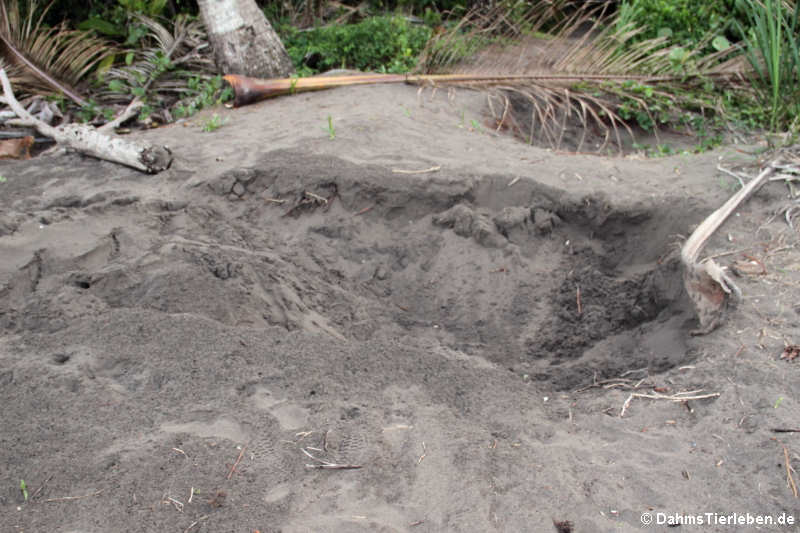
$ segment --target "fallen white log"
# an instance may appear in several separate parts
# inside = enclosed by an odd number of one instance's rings
[[[119,137],[107,135],[88,125],[72,124],[56,127],[51,126],[30,115],[16,99],[4,69],[0,69],[0,82],[3,88],[4,96],[0,100],[10,106],[16,115],[25,123],[36,128],[42,135],[52,138],[60,145],[90,156],[122,164],[149,173],[157,173],[168,168],[172,161],[172,153],[166,146],[158,146],[147,143],[133,142]]]

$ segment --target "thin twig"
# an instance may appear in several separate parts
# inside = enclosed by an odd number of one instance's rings
[[[717,170],[727,174],[737,179],[741,187],[744,187],[745,185],[743,178],[738,174],[730,170],[723,167],[719,164],[717,166]]]
[[[313,460],[318,462],[318,464],[306,464],[304,467],[314,469],[330,469],[335,470],[358,469],[362,468],[363,465],[335,463],[329,462],[318,458],[314,456],[304,448],[299,448],[302,452]]]
[[[426,446],[424,440],[422,443],[423,452],[421,456],[420,456],[418,460],[417,465],[419,465],[426,456],[427,452],[426,451]]]
[[[414,170],[392,169],[392,173],[405,174],[419,174],[435,172],[439,171],[441,168],[440,164],[427,169],[419,170]]]
[[[784,452],[785,466],[787,478],[787,484],[790,488],[796,500],[800,497],[798,494],[798,489],[792,474],[794,470],[791,465],[788,448],[782,444],[783,450]]]
[[[630,404],[634,398],[642,398],[664,400],[676,402],[687,402],[690,400],[696,400],[720,397],[720,393],[696,394],[703,391],[701,390],[695,390],[693,391],[680,392],[672,395],[658,394],[631,393],[625,401],[620,411],[619,417],[622,418],[630,405]]]
[[[246,443],[242,448],[238,457],[234,464],[232,465],[228,474],[227,475],[227,479],[230,480],[236,468],[239,464],[242,458],[247,447]]]
[[[303,191],[306,196],[323,204],[327,204],[329,200],[325,198],[309,191]]]
[[[582,311],[581,292],[579,285],[576,290],[576,295],[577,309],[578,315],[582,315]]]
[[[197,519],[184,530],[183,533],[187,533],[198,524],[202,521],[208,518],[208,515],[204,515]]]
[[[93,493],[79,496],[72,496],[53,498],[44,500],[45,503],[56,502],[69,501],[82,499],[98,495],[106,489],[102,489]]]
[[[32,500],[35,499],[38,494],[42,491],[45,486],[54,475],[55,474],[51,474],[51,475],[47,477],[43,483],[37,489],[32,495],[30,499]]]
[[[182,513],[183,512],[184,504],[181,502],[171,497],[167,496],[162,502],[164,504],[169,504],[173,505],[176,509],[177,510]]]
[[[123,112],[111,121],[97,128],[97,130],[107,132],[112,131],[123,124],[126,121],[138,113],[145,103],[141,98],[137,96],[131,101]]]

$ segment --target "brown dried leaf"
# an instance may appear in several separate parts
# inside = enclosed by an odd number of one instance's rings
[[[34,142],[34,137],[30,136],[3,140],[0,140],[0,159],[30,159],[30,148]]]
[[[781,355],[780,359],[784,359],[788,361],[792,361],[800,356],[800,345],[787,345],[784,349]]]

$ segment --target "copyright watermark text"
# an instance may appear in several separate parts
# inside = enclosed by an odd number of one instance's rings
[[[685,525],[710,526],[754,526],[771,525],[788,526],[798,524],[798,518],[792,514],[784,513],[773,515],[766,515],[751,513],[720,513],[710,512],[690,514],[680,513],[646,512],[641,515],[641,523],[646,526],[653,524],[673,526]]]

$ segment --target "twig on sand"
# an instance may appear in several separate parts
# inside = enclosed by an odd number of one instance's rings
[[[576,295],[577,311],[578,315],[582,315],[581,291],[579,285],[576,289]]]
[[[304,191],[304,194],[308,197],[324,205],[328,203],[328,199],[316,194],[309,191]]]
[[[53,476],[54,474],[49,475],[44,481],[37,489],[32,495],[30,499],[31,500],[35,499],[37,495],[41,492],[46,485]]]
[[[772,428],[771,431],[777,433],[800,433],[800,428]]]
[[[703,390],[695,390],[693,391],[680,392],[672,395],[658,394],[631,393],[624,403],[620,412],[619,417],[622,418],[630,405],[634,398],[642,398],[662,400],[666,400],[676,402],[687,402],[690,400],[696,400],[720,397],[720,393],[715,393],[699,394]]]
[[[590,384],[575,390],[573,393],[579,393],[594,388],[612,389],[613,388],[623,388],[631,390],[636,390],[642,388],[654,387],[652,383],[648,381],[649,377],[643,378],[635,382],[631,379],[620,377],[612,378],[601,380],[597,380],[595,375],[592,384]]]
[[[423,440],[422,445],[423,452],[422,454],[419,458],[417,464],[418,466],[426,456],[427,453],[426,448],[425,442]]]
[[[239,464],[242,458],[247,447],[246,443],[242,448],[240,452],[238,457],[235,462],[231,467],[227,475],[226,479],[230,480],[236,468]]]
[[[741,188],[745,187],[743,176],[723,167],[719,163],[717,166],[717,170],[737,179]]]
[[[57,502],[70,501],[82,499],[98,495],[104,491],[104,488],[93,493],[88,494],[79,496],[72,496],[52,498],[44,500],[45,503]]]
[[[405,174],[419,174],[435,172],[439,171],[441,169],[441,165],[437,165],[427,169],[419,170],[414,170],[392,169],[392,173]]]
[[[794,468],[792,467],[787,446],[782,443],[780,443],[783,449],[784,455],[786,475],[787,477],[787,485],[791,490],[795,499],[800,498],[797,485],[793,477]]]
[[[175,509],[182,513],[183,512],[184,504],[181,502],[171,497],[167,496],[166,497],[162,499],[162,504],[172,505],[176,508]]]
[[[375,207],[375,205],[371,205],[362,209],[355,213],[354,214],[353,216],[359,216],[366,213],[371,210]]]
[[[345,470],[350,469],[358,469],[362,468],[362,465],[351,464],[347,463],[343,464],[339,463],[332,463],[318,458],[314,456],[304,448],[299,448],[302,452],[313,460],[318,462],[318,464],[305,464],[306,468],[317,469]]]
[[[183,532],[184,533],[188,533],[188,532],[202,521],[208,518],[208,515],[204,515],[199,518],[190,524]]]

